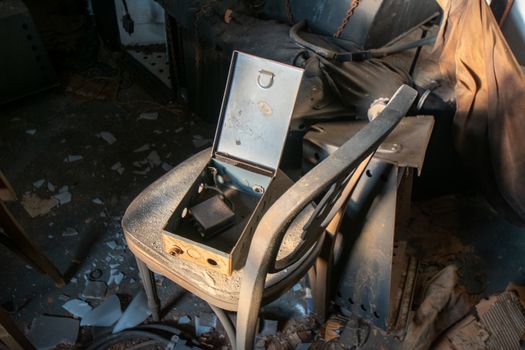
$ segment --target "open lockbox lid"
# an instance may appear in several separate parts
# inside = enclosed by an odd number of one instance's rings
[[[279,165],[290,122],[303,73],[303,69],[287,65],[274,61],[235,51],[232,60],[213,148],[214,155],[218,154],[271,170],[275,172]]]

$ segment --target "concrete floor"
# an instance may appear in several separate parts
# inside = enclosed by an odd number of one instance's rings
[[[61,307],[64,301],[58,298],[63,294],[75,299],[83,289],[85,282],[84,274],[98,268],[105,274],[100,279],[108,281],[110,269],[109,264],[121,264],[116,268],[126,276],[120,285],[110,284],[108,294],[135,295],[141,287],[133,257],[126,247],[120,226],[121,217],[127,206],[138,193],[167,170],[197,151],[192,142],[193,135],[200,135],[205,139],[213,137],[214,127],[183,117],[185,112],[170,113],[165,106],[159,106],[139,87],[135,85],[128,89],[121,91],[119,101],[87,101],[57,89],[15,103],[2,111],[2,119],[0,165],[20,198],[27,192],[33,192],[44,198],[52,195],[45,184],[39,189],[34,189],[33,182],[42,179],[50,181],[57,189],[67,184],[72,195],[72,201],[54,209],[45,216],[31,218],[19,203],[10,203],[9,207],[28,233],[65,275],[69,283],[62,289],[55,288],[51,280],[32,269],[21,259],[2,247],[1,261],[3,286],[0,297],[2,303],[13,303],[8,309],[15,311],[12,315],[21,327],[27,327],[34,317],[41,314],[67,315]],[[156,151],[163,162],[142,176],[132,172],[145,170],[134,166],[133,162],[144,160],[151,151]],[[110,145],[97,135],[103,130],[112,133],[118,141]],[[139,120],[140,112],[159,112],[158,120]],[[81,155],[84,159],[71,163],[63,162],[68,155]],[[110,168],[119,161],[125,169],[122,176]],[[63,233],[68,227],[78,231],[78,235],[63,237]],[[147,144],[150,150],[140,152],[133,151]],[[163,288],[172,297],[180,291]],[[109,248],[108,241],[117,243],[117,249]],[[37,129],[34,135],[26,134],[27,129]],[[96,198],[103,200],[103,205],[92,202]]]
[[[85,274],[99,268],[103,273],[101,279],[107,281],[110,274],[110,264],[120,264],[115,268],[126,276],[119,285],[110,284],[108,294],[118,294],[125,304],[141,287],[133,257],[126,247],[120,226],[120,220],[126,207],[137,194],[167,170],[206,146],[194,147],[195,134],[211,140],[216,126],[201,122],[178,106],[159,105],[137,84],[120,92],[118,101],[87,100],[65,92],[60,88],[33,96],[0,108],[0,168],[11,182],[20,199],[28,191],[46,199],[54,193],[44,185],[38,190],[32,184],[41,179],[52,182],[57,189],[67,184],[72,195],[71,202],[53,209],[44,216],[31,218],[18,201],[8,206],[28,233],[66,276],[68,283],[63,289],[56,288],[51,280],[28,266],[26,262],[2,246],[0,257],[2,287],[0,291],[0,302],[21,328],[27,328],[35,317],[42,314],[67,316],[67,312],[61,307],[65,299],[78,297],[85,286]],[[509,224],[492,211],[482,198],[474,195],[456,194],[414,203],[410,234],[413,251],[421,258],[423,270],[434,271],[450,263],[460,264],[463,282],[471,294],[484,296],[503,290],[510,281],[525,283],[525,230]],[[164,279],[158,279],[160,294],[163,304],[173,306],[165,320],[175,320],[180,316],[210,311],[203,302]],[[296,306],[304,301],[304,294],[291,291],[285,302],[267,308],[267,313],[301,316]],[[143,170],[132,163],[143,161],[152,150],[158,153],[161,163],[142,175],[133,172]],[[111,132],[118,140],[111,145],[96,135],[103,131]],[[159,112],[158,120],[140,120],[140,112]],[[81,155],[84,159],[71,163],[63,162],[68,155]],[[118,161],[125,169],[121,176],[110,168]],[[69,227],[76,230],[78,235],[62,236]],[[141,152],[134,151],[147,144],[150,150]],[[117,248],[111,249],[109,242],[116,242]],[[94,198],[100,199],[104,204],[93,203]],[[26,133],[35,128],[34,136]],[[90,334],[83,334],[85,340]]]
[[[51,279],[33,269],[25,261],[1,245],[0,259],[2,287],[0,291],[0,301],[21,329],[27,329],[35,317],[42,315],[68,316],[62,306],[66,299],[79,297],[84,289],[87,275],[98,268],[104,274],[98,279],[107,282],[111,272],[110,264],[125,275],[121,284],[110,283],[107,295],[118,294],[124,306],[142,289],[133,256],[127,248],[120,225],[121,218],[128,205],[137,194],[172,167],[198,151],[211,145],[216,126],[204,123],[185,111],[180,105],[159,105],[140,87],[135,84],[120,92],[118,101],[87,100],[65,92],[60,88],[27,98],[2,108],[0,138],[0,167],[21,199],[26,192],[34,193],[43,198],[49,198],[63,186],[68,186],[72,196],[71,202],[54,208],[47,215],[31,218],[19,202],[8,203],[8,207],[30,236],[66,277],[67,286],[57,289]],[[168,280],[158,276],[159,295],[167,311],[164,321],[173,321],[184,315],[192,316],[211,312],[204,302],[184,291]],[[284,302],[274,304],[266,309],[275,317],[305,314],[304,289],[293,291],[283,298]],[[143,175],[133,172],[142,172],[146,166],[138,167],[132,163],[143,161],[152,151],[156,151],[162,162]],[[32,183],[43,178],[55,186],[55,191],[50,191],[45,184],[37,190]],[[118,140],[111,145],[97,135],[103,131],[109,132]],[[158,120],[139,119],[141,112],[158,112]],[[81,160],[69,164],[63,160],[69,155],[82,155]],[[121,175],[110,168],[118,161],[125,169]],[[64,231],[77,230],[77,236],[63,236]],[[147,144],[148,151],[136,151]],[[84,334],[83,339],[90,339],[90,334]],[[26,131],[36,129],[33,136]],[[94,203],[99,198],[104,204]]]

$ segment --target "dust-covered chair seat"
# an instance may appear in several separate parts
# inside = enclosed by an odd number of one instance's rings
[[[224,309],[233,311],[237,310],[240,285],[241,270],[235,271],[229,276],[168,254],[163,250],[162,241],[162,233],[164,227],[190,187],[195,181],[210,159],[211,150],[207,149],[195,155],[168,172],[143,191],[129,206],[122,221],[123,228],[129,248],[137,258],[146,264],[148,268],[170,279],[180,286],[212,304]],[[314,250],[291,268],[275,274],[269,274],[266,281],[265,299],[269,301],[279,296],[279,292],[287,289],[297,282],[305,273],[316,257]],[[300,236],[303,228],[314,208],[309,205],[290,226],[285,236],[277,258],[284,257],[295,249],[300,242]]]

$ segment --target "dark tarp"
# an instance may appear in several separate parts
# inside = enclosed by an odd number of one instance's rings
[[[510,49],[489,7],[484,0],[437,0],[445,13],[435,47],[440,56],[440,68],[455,88],[457,110],[454,122],[455,145],[464,162],[470,171],[470,175],[478,181],[495,207],[513,219],[521,218],[521,223],[525,222],[525,75]]]

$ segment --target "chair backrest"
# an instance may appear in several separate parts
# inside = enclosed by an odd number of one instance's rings
[[[378,117],[369,123],[336,151],[301,178],[276,201],[265,214],[259,223],[252,239],[246,263],[242,273],[237,322],[237,349],[247,349],[252,347],[255,334],[252,325],[256,324],[267,274],[288,268],[306,254],[322,236],[327,226],[346,200],[341,200],[341,195],[356,168],[373,153],[406,114],[417,96],[417,91],[404,84],[398,90]],[[321,198],[311,216],[303,228],[302,241],[292,253],[276,261],[278,250],[288,227],[301,212],[319,198]]]
[[[315,209],[309,220],[302,230],[302,243],[290,254],[286,257],[276,261],[268,272],[273,272],[282,270],[294,263],[306,253],[319,238],[335,215],[346,202],[346,198],[340,197],[358,165],[375,152],[383,141],[405,115],[412,104],[417,95],[416,91],[404,84],[396,93],[379,117],[372,121],[331,155],[306,174],[275,202],[273,206],[267,211],[260,224],[264,224],[266,235],[273,231],[278,235],[283,236],[290,223],[307,206],[320,197]],[[268,227],[269,223],[273,228]]]

